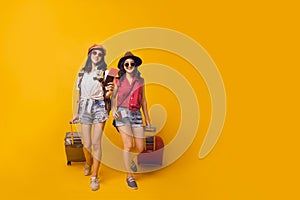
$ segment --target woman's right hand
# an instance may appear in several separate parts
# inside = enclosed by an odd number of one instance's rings
[[[119,115],[116,109],[112,109],[112,116],[116,119],[120,118],[119,117]]]
[[[79,123],[79,115],[77,114],[73,116],[73,117],[70,121],[71,124],[74,124]]]

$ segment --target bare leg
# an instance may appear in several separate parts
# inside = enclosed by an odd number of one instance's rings
[[[131,127],[129,126],[120,126],[122,127],[118,127],[120,132],[121,137],[123,142],[123,150],[124,148],[123,155],[123,159],[126,171],[127,171],[127,177],[132,176],[132,175],[130,168],[130,164],[132,159],[131,152],[132,148],[133,150],[132,132]]]
[[[102,156],[102,149],[101,142],[103,130],[105,123],[106,122],[102,123],[94,124],[94,132],[92,140],[93,150],[93,171],[91,175],[93,177],[97,177],[98,175],[100,164]]]
[[[136,155],[139,153],[143,151],[144,147],[144,132],[143,127],[136,127],[132,128],[132,129],[134,137],[134,152],[137,153],[137,154],[133,154],[132,159],[131,165],[131,169],[135,172],[137,172],[137,167],[135,162],[133,161],[136,160]]]
[[[83,150],[86,160],[86,164],[90,166],[92,165],[91,146],[92,145],[91,138],[91,125],[89,124],[82,124],[82,130],[83,146],[84,146]]]
[[[143,127],[134,127],[133,129],[132,127],[133,134],[134,132],[135,149],[138,153],[142,152],[144,148],[144,131]],[[136,137],[137,136],[139,137]]]

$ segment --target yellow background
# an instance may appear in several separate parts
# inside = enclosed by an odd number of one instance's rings
[[[13,1],[1,2],[0,24],[1,45],[0,56],[1,76],[0,80],[1,136],[0,154],[1,198],[26,199],[176,199],[184,198],[201,199],[299,199],[299,94],[299,55],[299,7],[295,1],[284,1],[279,3],[256,1],[169,1],[95,1],[41,1],[35,0]],[[63,140],[65,132],[69,129],[67,121],[72,117],[72,92],[77,71],[85,59],[87,47],[123,31],[148,26],[169,28],[188,35],[204,47],[217,65],[225,84],[227,99],[227,115],[224,128],[218,143],[210,154],[202,160],[198,160],[198,153],[209,121],[208,94],[198,96],[205,114],[197,136],[193,143],[181,158],[165,169],[151,173],[137,175],[140,190],[132,191],[126,188],[124,174],[104,166],[100,169],[101,190],[91,193],[88,183],[88,177],[82,176],[82,164],[66,165]],[[139,52],[145,62],[156,61],[146,52]],[[175,59],[170,61],[167,54],[160,62],[175,65]],[[167,136],[172,127],[168,127],[163,134]],[[206,91],[201,83],[199,91]],[[109,123],[105,130],[112,130]],[[149,93],[155,90],[149,87]],[[194,81],[193,87],[198,88]]]

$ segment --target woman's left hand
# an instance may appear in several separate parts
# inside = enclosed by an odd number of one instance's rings
[[[108,86],[105,86],[106,93],[105,97],[106,95],[106,98],[109,98],[111,95],[114,89],[114,84],[115,83],[111,82],[106,85]]]
[[[108,93],[108,91],[112,92],[114,89],[114,83],[113,82],[109,82],[105,87],[105,89]]]

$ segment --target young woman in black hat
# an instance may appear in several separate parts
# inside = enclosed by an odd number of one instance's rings
[[[130,52],[126,52],[124,56],[120,59],[118,63],[119,73],[119,78],[115,80],[115,84],[112,97],[112,114],[115,119],[115,125],[118,129],[123,142],[123,147],[124,149],[123,154],[124,162],[127,173],[126,181],[128,186],[133,189],[137,189],[137,184],[133,176],[132,172],[136,172],[137,170],[136,164],[134,163],[132,153],[134,149],[140,152],[143,150],[144,140],[144,133],[142,115],[140,109],[141,107],[145,118],[146,126],[151,126],[150,121],[149,115],[147,107],[147,102],[145,96],[144,83],[144,79],[140,75],[138,68],[142,63],[141,59]]]
[[[98,179],[98,174],[102,155],[101,140],[105,122],[108,118],[108,111],[105,106],[105,99],[110,98],[113,88],[113,82],[110,86],[104,87],[105,72],[107,68],[107,65],[104,60],[106,51],[102,45],[95,44],[88,49],[88,56],[85,64],[78,75],[76,88],[79,92],[76,111],[71,121],[73,123],[80,122],[84,148],[83,149],[86,160],[86,163],[84,167],[84,175],[87,176],[91,174],[90,183],[91,190],[98,190],[100,187]],[[92,135],[92,125],[94,131]]]

